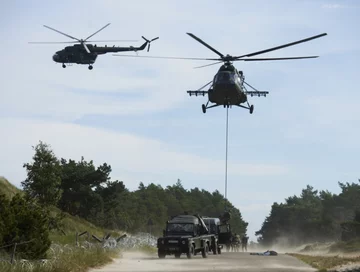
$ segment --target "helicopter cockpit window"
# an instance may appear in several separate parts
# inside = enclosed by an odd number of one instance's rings
[[[236,78],[236,77],[235,73],[225,72],[219,72],[216,77],[216,81],[220,83],[223,82],[235,82]]]

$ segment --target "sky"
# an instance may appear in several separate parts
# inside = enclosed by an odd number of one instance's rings
[[[85,38],[108,23],[112,24],[92,38],[97,40],[134,39],[139,41],[111,43],[107,45],[140,46],[143,42],[142,35],[149,39],[161,37],[151,44],[150,52],[138,51],[139,56],[217,57],[214,53],[187,35],[186,31],[193,33],[224,54],[242,55],[327,32],[328,36],[256,57],[277,57],[319,55],[316,59],[258,62],[236,62],[235,66],[244,72],[245,80],[258,89],[271,92],[267,97],[250,97],[249,102],[254,105],[254,112],[251,116],[247,110],[232,107],[229,112],[228,198],[240,211],[245,221],[249,222],[248,231],[251,240],[256,241],[255,231],[259,230],[273,203],[300,193],[308,184],[317,189],[340,193],[338,182],[357,182],[359,175],[358,155],[360,150],[360,102],[359,82],[360,40],[358,33],[360,5],[358,1],[315,0],[233,1],[108,1],[4,1],[0,3],[1,64],[0,99],[0,174],[18,187],[27,176],[23,164],[32,160],[34,146],[41,140],[49,145],[59,158],[93,160],[97,166],[105,162],[112,166],[111,179],[123,181],[129,190],[136,190],[140,182],[159,184],[164,187],[172,185],[180,178],[186,190],[196,187],[210,191],[218,190],[225,194],[225,132],[226,110],[222,107],[209,109],[206,114],[202,113],[201,104],[208,102],[206,97],[189,97],[186,91],[199,89],[213,78],[220,66],[216,65],[200,69],[192,68],[209,63],[202,61],[175,60],[116,57],[111,54],[99,56],[91,71],[84,65],[73,65],[63,69],[61,65],[52,61],[52,55],[65,46],[61,44],[37,45],[27,43],[31,41],[69,41],[69,39],[44,27],[44,24],[76,37]],[[126,55],[137,55],[133,51]]]

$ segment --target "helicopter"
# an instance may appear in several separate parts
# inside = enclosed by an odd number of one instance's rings
[[[309,41],[327,35],[327,33],[324,33],[304,39],[282,45],[267,49],[239,56],[224,55],[196,36],[191,33],[185,33],[218,55],[221,58],[197,58],[175,57],[149,56],[138,56],[128,55],[112,54],[115,56],[133,57],[152,58],[191,60],[200,60],[215,61],[217,62],[201,66],[194,68],[201,68],[222,63],[223,63],[212,80],[197,90],[190,90],[186,92],[191,96],[193,95],[197,96],[200,95],[205,96],[207,93],[208,99],[207,104],[202,104],[202,112],[206,114],[206,110],[214,107],[223,106],[228,108],[232,106],[235,106],[248,109],[251,115],[254,110],[254,105],[250,105],[248,99],[248,95],[252,96],[265,96],[270,93],[267,91],[260,91],[255,88],[246,82],[243,72],[236,69],[231,62],[236,61],[260,61],[283,60],[305,59],[312,58],[316,58],[319,56],[290,57],[274,58],[247,58],[257,55],[284,48],[290,46]],[[202,90],[209,85],[210,85],[208,90]],[[251,91],[247,90],[246,86],[251,87]],[[214,105],[209,105],[210,101]]]
[[[88,41],[88,39],[92,37],[99,32],[111,24],[109,23],[94,33],[89,36],[85,39],[79,39],[62,32],[51,27],[44,25],[43,26],[47,28],[63,35],[77,41],[61,42],[28,42],[34,44],[45,44],[72,43],[76,43],[71,46],[67,46],[63,49],[55,53],[52,57],[53,61],[57,63],[62,63],[62,67],[66,68],[65,63],[70,64],[74,63],[77,64],[84,64],[89,65],[87,69],[92,70],[93,66],[98,56],[108,53],[120,52],[127,51],[133,51],[137,52],[145,49],[148,44],[147,52],[150,48],[150,43],[155,40],[159,39],[159,37],[149,40],[142,36],[145,41],[146,42],[139,47],[130,46],[128,47],[115,47],[115,45],[111,47],[106,46],[99,46],[90,44],[86,44],[86,42],[105,42],[128,41],[135,41],[133,40],[122,40],[100,41]]]

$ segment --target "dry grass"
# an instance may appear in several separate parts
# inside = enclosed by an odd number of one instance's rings
[[[292,253],[287,254],[295,257],[308,264],[317,269],[319,269],[319,271],[325,271],[332,268],[342,265],[350,264],[353,263],[360,262],[360,256],[354,257],[350,257],[328,256],[315,256]]]
[[[0,262],[0,271],[7,272],[23,272],[27,271],[38,272],[84,272],[91,268],[99,267],[112,261],[112,258],[119,257],[120,253],[119,249],[105,249],[100,246],[94,246],[89,248],[81,247],[69,246],[53,245],[49,253],[49,259],[42,261],[28,261],[16,260],[12,266],[9,262]]]
[[[22,194],[22,191],[13,185],[6,179],[4,177],[0,176],[0,194],[5,194],[8,198],[12,198],[16,193],[18,193]]]

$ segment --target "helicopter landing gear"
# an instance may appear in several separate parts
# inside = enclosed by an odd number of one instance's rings
[[[89,65],[88,69],[91,70],[93,69],[93,66],[91,65]]]
[[[206,112],[206,108],[205,104],[202,104],[202,110],[205,115]]]
[[[254,109],[254,107],[255,106],[251,105],[249,111],[250,109],[250,114],[252,114]]]
[[[62,64],[62,68],[66,68],[66,65],[64,64]]]

